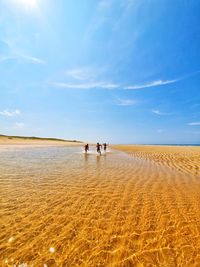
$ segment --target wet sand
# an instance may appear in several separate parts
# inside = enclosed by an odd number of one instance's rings
[[[98,157],[94,152],[87,155],[83,154],[81,147],[59,147],[32,147],[24,149],[17,147],[0,149],[0,197],[1,201],[0,218],[0,266],[18,266],[24,262],[29,266],[144,266],[200,266],[200,178],[198,174],[183,166],[183,171],[178,170],[180,163],[178,168],[174,168],[172,164],[154,160],[147,156],[136,156],[130,151],[132,155],[116,150],[111,151]],[[174,162],[174,157],[167,156],[168,162],[172,158]],[[192,159],[190,163],[193,167]]]
[[[196,175],[200,175],[200,146],[161,146],[141,145],[120,145],[116,146],[112,147],[126,152],[130,155],[150,161],[149,160],[159,163],[160,165],[164,165],[168,167],[174,168],[177,170],[182,171]]]

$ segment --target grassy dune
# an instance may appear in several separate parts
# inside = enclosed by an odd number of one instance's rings
[[[83,143],[81,141],[73,140],[68,140],[56,138],[48,138],[36,137],[18,136],[14,136],[0,135],[0,144],[6,144],[4,145],[11,144],[48,144],[53,144],[57,143],[57,144],[61,143],[70,144],[79,144]]]

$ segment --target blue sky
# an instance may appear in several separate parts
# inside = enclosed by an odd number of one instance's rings
[[[139,143],[143,144],[162,143],[200,143],[200,16],[200,1],[192,0],[81,0],[0,0],[0,134],[56,137],[88,141],[105,141],[111,143]]]

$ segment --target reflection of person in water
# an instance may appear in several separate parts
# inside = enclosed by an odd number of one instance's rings
[[[96,146],[97,150],[97,153],[101,155],[101,146],[98,141]]]
[[[105,143],[103,144],[104,152],[106,152],[107,146],[107,144]]]
[[[84,147],[85,151],[86,154],[89,150],[89,145],[87,143]]]

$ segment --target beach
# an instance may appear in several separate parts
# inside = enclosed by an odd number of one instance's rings
[[[117,145],[112,147],[126,152],[130,155],[144,159],[148,161],[153,161],[157,163],[168,167],[173,168],[182,172],[190,173],[196,175],[200,175],[200,146],[176,146],[164,145],[166,146],[157,145],[151,146],[153,145]]]
[[[50,138],[46,138],[28,137],[8,136],[1,136],[0,134],[0,148],[3,148],[3,146],[8,147],[20,146],[21,148],[23,147],[30,146],[34,147],[39,146],[37,147],[46,146],[76,146],[78,145],[79,147],[82,142],[76,141],[68,141],[60,139]]]
[[[199,172],[200,152],[200,147],[150,146],[114,146],[100,156],[96,155],[95,147],[91,147],[88,154],[83,154],[83,146],[59,145],[37,146],[19,145],[9,145],[4,143],[0,148],[0,197],[1,201],[0,218],[0,266],[7,266],[43,266],[111,266],[118,267],[135,266],[139,267],[154,266],[192,266],[200,266],[200,176]]]

